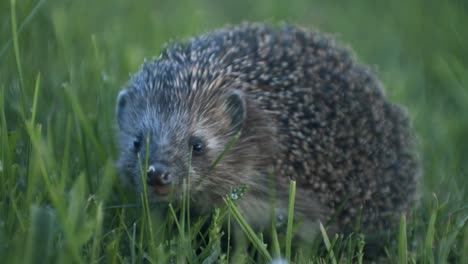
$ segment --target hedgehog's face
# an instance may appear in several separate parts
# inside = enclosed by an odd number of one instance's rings
[[[156,90],[148,91],[127,89],[119,94],[117,106],[117,117],[119,129],[119,135],[120,153],[119,166],[123,176],[127,179],[141,192],[145,183],[148,195],[151,201],[165,200],[169,199],[169,194],[173,193],[176,199],[182,195],[184,179],[189,179],[190,192],[202,195],[216,195],[227,194],[230,187],[226,185],[230,180],[216,178],[222,174],[236,169],[230,167],[229,158],[213,168],[213,164],[225,149],[228,144],[241,128],[245,118],[245,103],[242,94],[235,90],[229,90],[225,92],[211,95],[198,93],[188,90],[178,90],[169,86],[164,90]]]

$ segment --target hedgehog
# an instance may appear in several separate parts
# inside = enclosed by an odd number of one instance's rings
[[[369,67],[359,64],[350,49],[339,44],[330,36],[289,24],[277,25],[243,23],[237,26],[229,26],[180,42],[174,42],[164,47],[159,57],[145,63],[118,95],[116,113],[120,151],[118,167],[123,177],[141,193],[144,187],[141,177],[141,157],[147,157],[148,170],[144,173],[148,199],[152,202],[168,201],[170,196],[181,199],[184,178],[189,180],[191,205],[200,214],[207,213],[215,207],[222,206],[223,198],[234,188],[247,185],[248,191],[237,202],[238,208],[253,228],[261,229],[270,226],[272,208],[280,216],[287,212],[290,180],[296,181],[295,218],[302,222],[297,235],[309,242],[314,238],[319,222],[330,223],[329,229],[335,232],[351,232],[359,223],[361,232],[372,233],[388,230],[401,214],[407,214],[414,203],[417,191],[418,163],[413,135],[407,111],[387,99],[381,84]],[[270,198],[273,191],[275,197],[273,205]]]

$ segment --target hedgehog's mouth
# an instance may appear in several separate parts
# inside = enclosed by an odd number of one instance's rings
[[[162,185],[157,185],[153,186],[147,185],[147,196],[150,202],[169,202],[173,199],[177,199],[179,197],[177,184],[173,183],[172,184]]]
[[[171,185],[166,185],[162,186],[152,186],[151,189],[152,190],[154,194],[164,197],[164,196],[168,196],[171,190]]]

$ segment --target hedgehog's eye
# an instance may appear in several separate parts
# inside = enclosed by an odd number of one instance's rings
[[[205,146],[202,140],[198,138],[193,138],[191,142],[192,146],[192,153],[195,155],[199,155],[203,154],[204,150],[205,150]]]
[[[141,140],[139,139],[135,139],[133,142],[133,149],[135,153],[139,152],[141,147]]]
[[[193,148],[194,152],[199,153],[203,151],[204,147],[202,143],[201,142],[197,142],[193,144]]]

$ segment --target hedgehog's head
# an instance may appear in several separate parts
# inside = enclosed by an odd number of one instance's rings
[[[124,177],[136,186],[138,190],[142,190],[142,175],[145,179],[150,200],[166,200],[172,188],[177,199],[183,191],[182,182],[185,177],[190,177],[190,192],[208,196],[226,194],[230,188],[243,183],[242,173],[246,173],[255,158],[255,146],[248,146],[254,153],[245,153],[248,135],[244,135],[242,131],[247,119],[247,104],[241,85],[231,81],[222,76],[213,77],[206,73],[198,72],[196,67],[163,61],[156,61],[145,65],[131,80],[129,86],[118,95],[116,111],[119,131],[120,154],[119,167]],[[220,162],[212,169],[213,164],[226,148],[234,137],[241,132],[243,134]],[[203,80],[198,76],[203,75]]]

